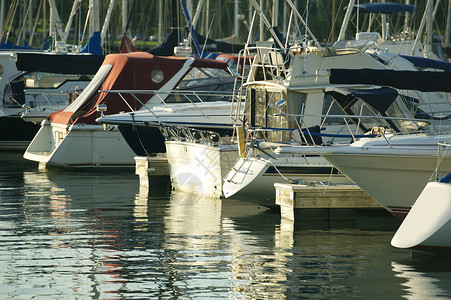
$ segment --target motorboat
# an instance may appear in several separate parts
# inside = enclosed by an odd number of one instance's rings
[[[5,51],[0,54],[0,64],[4,70],[0,80],[0,89],[3,93],[0,105],[0,125],[2,129],[0,136],[0,149],[17,150],[25,150],[39,128],[39,123],[48,115],[67,106],[88,84],[102,62],[104,55],[94,55],[86,53],[58,53],[38,51],[18,52]],[[27,115],[26,119],[21,116]]]
[[[308,128],[320,124],[325,100],[324,88],[330,85],[328,77],[329,69],[335,66],[346,68],[362,68],[362,67],[386,69],[386,66],[362,50],[345,48],[338,49],[324,48],[312,37],[312,42],[302,41],[293,42],[289,48],[285,48],[274,33],[274,41],[279,46],[274,46],[274,42],[259,42],[253,47],[248,46],[243,56],[254,58],[247,80],[237,92],[237,99],[245,99],[245,102],[240,104],[245,113],[243,119],[236,122],[238,132],[241,125],[250,129],[261,129],[259,138],[267,142],[267,146],[275,142],[291,142],[291,129],[297,128],[297,119],[279,115],[279,102],[286,102],[285,112],[303,112],[308,115],[303,121]],[[228,178],[227,173],[239,169],[234,163],[241,155],[238,151],[239,138],[235,138],[235,144],[209,144],[201,145],[190,140],[166,142],[169,163],[171,167],[171,183],[175,189],[186,190],[199,190],[203,193],[224,196],[223,190],[224,178]],[[311,170],[321,170],[320,177],[329,178],[332,168],[323,160],[319,166],[324,167]],[[263,192],[265,197],[252,196],[254,201],[274,205],[274,201],[266,200],[273,193]],[[260,157],[266,158],[265,149],[260,148],[253,152]],[[264,190],[273,189],[273,185],[266,182],[264,188],[256,188],[257,193]],[[178,158],[184,150],[187,154],[184,160]],[[287,157],[278,159],[275,163],[286,162]],[[338,175],[340,179],[347,180],[344,176]],[[272,128],[281,128],[282,130],[269,130]],[[300,155],[300,159],[305,162],[305,158]],[[229,180],[231,184],[237,181]],[[360,88],[368,85],[359,85]],[[319,156],[316,161],[322,160]]]
[[[134,167],[134,153],[121,134],[116,126],[108,127],[106,131],[104,126],[96,122],[97,118],[107,114],[116,114],[123,112],[136,111],[144,106],[149,107],[170,102],[190,102],[183,97],[170,97],[170,91],[182,85],[186,88],[196,86],[195,74],[206,74],[205,69],[227,70],[228,64],[222,61],[188,57],[161,57],[141,52],[125,54],[116,54],[108,55],[91,82],[75,101],[66,108],[50,115],[41,124],[41,128],[29,146],[24,155],[26,159],[37,161],[43,167],[48,164],[69,167]],[[139,94],[119,93],[123,90],[137,90]]]
[[[275,151],[284,154],[294,153],[313,154],[320,155],[342,172],[396,217],[403,220],[429,180],[436,166],[438,146],[438,142],[444,143],[450,141],[451,134],[427,131],[423,133],[399,134],[385,134],[379,137],[364,138],[345,146],[323,146],[281,147]],[[451,164],[447,163],[443,165],[443,172],[451,172]]]
[[[156,97],[162,101],[154,106],[146,105],[137,110],[129,112],[122,112],[118,114],[106,114],[95,120],[101,124],[116,125],[128,144],[138,156],[146,156],[165,152],[164,139],[159,127],[179,127],[188,126],[201,130],[214,131],[223,136],[232,135],[234,121],[231,117],[235,107],[232,103],[233,92],[236,82],[234,75],[235,58],[221,55],[211,62],[224,62],[225,64],[213,64],[209,67],[199,68],[194,68],[188,73],[171,89],[154,91]],[[135,96],[146,91],[125,90],[115,92]]]
[[[442,164],[449,159],[448,151],[450,144],[439,144],[439,150],[437,156],[437,167],[435,170],[435,177],[433,181],[428,182],[421,193],[418,197],[407,215],[393,237],[391,243],[394,247],[398,248],[417,249],[425,251],[449,251],[451,248],[451,240],[450,236],[451,224],[451,173],[443,173]]]
[[[413,248],[427,250],[435,249],[446,250],[451,250],[451,244],[450,236],[451,224],[451,186],[449,182],[429,182],[424,188],[420,195],[416,200],[412,207],[393,237],[391,241],[392,246],[399,248]]]
[[[292,138],[286,141],[274,141],[265,148],[265,142],[257,142],[256,152],[253,148],[244,156],[240,158],[225,179],[223,190],[225,196],[248,201],[267,199],[267,204],[273,203],[275,198],[274,183],[288,183],[293,182],[309,184],[340,183],[350,183],[349,179],[317,154],[287,153],[275,152],[280,149],[292,147],[298,149],[302,145],[347,144],[353,139],[374,136],[382,127],[399,132],[404,131],[415,130],[424,125],[402,119],[409,116],[403,104],[402,96],[395,90],[390,88],[378,88],[356,89],[329,87],[324,89],[325,95],[334,98],[335,103],[342,107],[342,115],[323,115],[324,119],[322,125],[310,128],[291,130]],[[369,118],[362,119],[353,126],[351,120],[354,115],[361,116],[362,114],[382,117],[379,121]],[[354,128],[351,133],[346,134],[348,130],[344,127]],[[389,119],[388,115],[400,117],[394,120]],[[342,118],[341,125],[338,121]],[[277,131],[273,127],[272,132]]]

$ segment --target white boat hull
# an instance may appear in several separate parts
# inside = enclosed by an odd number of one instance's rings
[[[436,248],[440,249],[447,248],[451,249],[451,184],[447,183],[433,182],[429,182],[422,192],[392,239],[391,243],[394,247],[401,248],[425,247],[432,248]]]
[[[127,144],[118,130],[105,131],[102,125],[73,125],[67,132],[65,126],[44,121],[40,129],[25,152],[24,158],[44,164],[68,167],[134,167],[134,153]]]
[[[350,155],[338,154],[323,155],[323,157],[345,174],[390,212],[397,217],[401,219],[405,218],[411,207],[429,180],[435,168],[437,159],[435,155],[427,156],[419,156],[413,155],[409,156],[397,155],[393,156],[361,153],[358,155]],[[451,171],[451,164],[448,164],[447,170]]]
[[[341,174],[332,173],[332,166],[319,156],[315,157],[305,157],[302,155],[274,155],[276,159],[264,159],[260,157],[256,157],[240,158],[235,165],[227,175],[223,187],[224,197],[256,203],[261,205],[274,206],[276,195],[274,185],[276,183],[289,183],[289,181],[295,179],[301,182],[310,183],[322,184],[322,182],[341,183],[351,183],[350,180]]]
[[[238,158],[238,150],[236,145],[218,146],[214,146],[183,141],[165,141],[172,186],[174,190],[215,196],[219,197],[222,196],[222,187],[223,179],[227,174]]]
[[[305,147],[279,148],[275,153],[286,153],[319,154],[343,173],[364,190],[373,198],[399,219],[404,219],[417,198],[433,175],[437,162],[438,141],[445,142],[451,139],[451,135],[437,135],[413,134],[389,139],[391,146],[387,146],[387,142],[382,138],[367,139],[356,142],[352,146],[330,147]],[[440,169],[441,174],[451,173],[451,160],[445,158]]]

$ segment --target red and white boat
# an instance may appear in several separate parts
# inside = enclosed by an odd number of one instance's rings
[[[104,126],[95,121],[103,113],[114,114],[142,109],[146,109],[146,105],[154,106],[164,104],[160,91],[166,91],[166,95],[190,75],[195,68],[227,69],[228,63],[221,61],[188,57],[163,57],[141,52],[108,55],[91,82],[75,101],[66,108],[62,110],[51,114],[42,122],[41,127],[24,154],[24,158],[39,162],[40,168],[44,168],[47,164],[69,167],[134,167],[134,153],[115,126],[105,130]],[[144,92],[135,95],[110,92],[120,90],[140,90]]]

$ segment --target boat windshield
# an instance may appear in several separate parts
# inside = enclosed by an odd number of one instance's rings
[[[69,112],[76,112],[85,102],[89,100],[92,95],[97,91],[102,83],[109,73],[113,66],[108,64],[101,66],[98,71],[94,77],[88,85],[82,92],[77,99],[68,106],[64,111]]]
[[[177,86],[174,93],[171,93],[165,100],[166,103],[201,102],[206,102],[224,100],[224,93],[220,92],[226,92],[231,93],[233,90],[235,79],[226,71],[221,69],[203,68],[197,68],[195,67],[190,70],[180,82]],[[196,96],[195,92],[203,92],[203,96]]]

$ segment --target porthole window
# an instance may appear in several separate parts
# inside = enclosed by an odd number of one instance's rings
[[[151,73],[151,78],[154,83],[158,83],[157,84],[162,82],[164,78],[164,74],[161,70],[157,69],[154,69]]]

